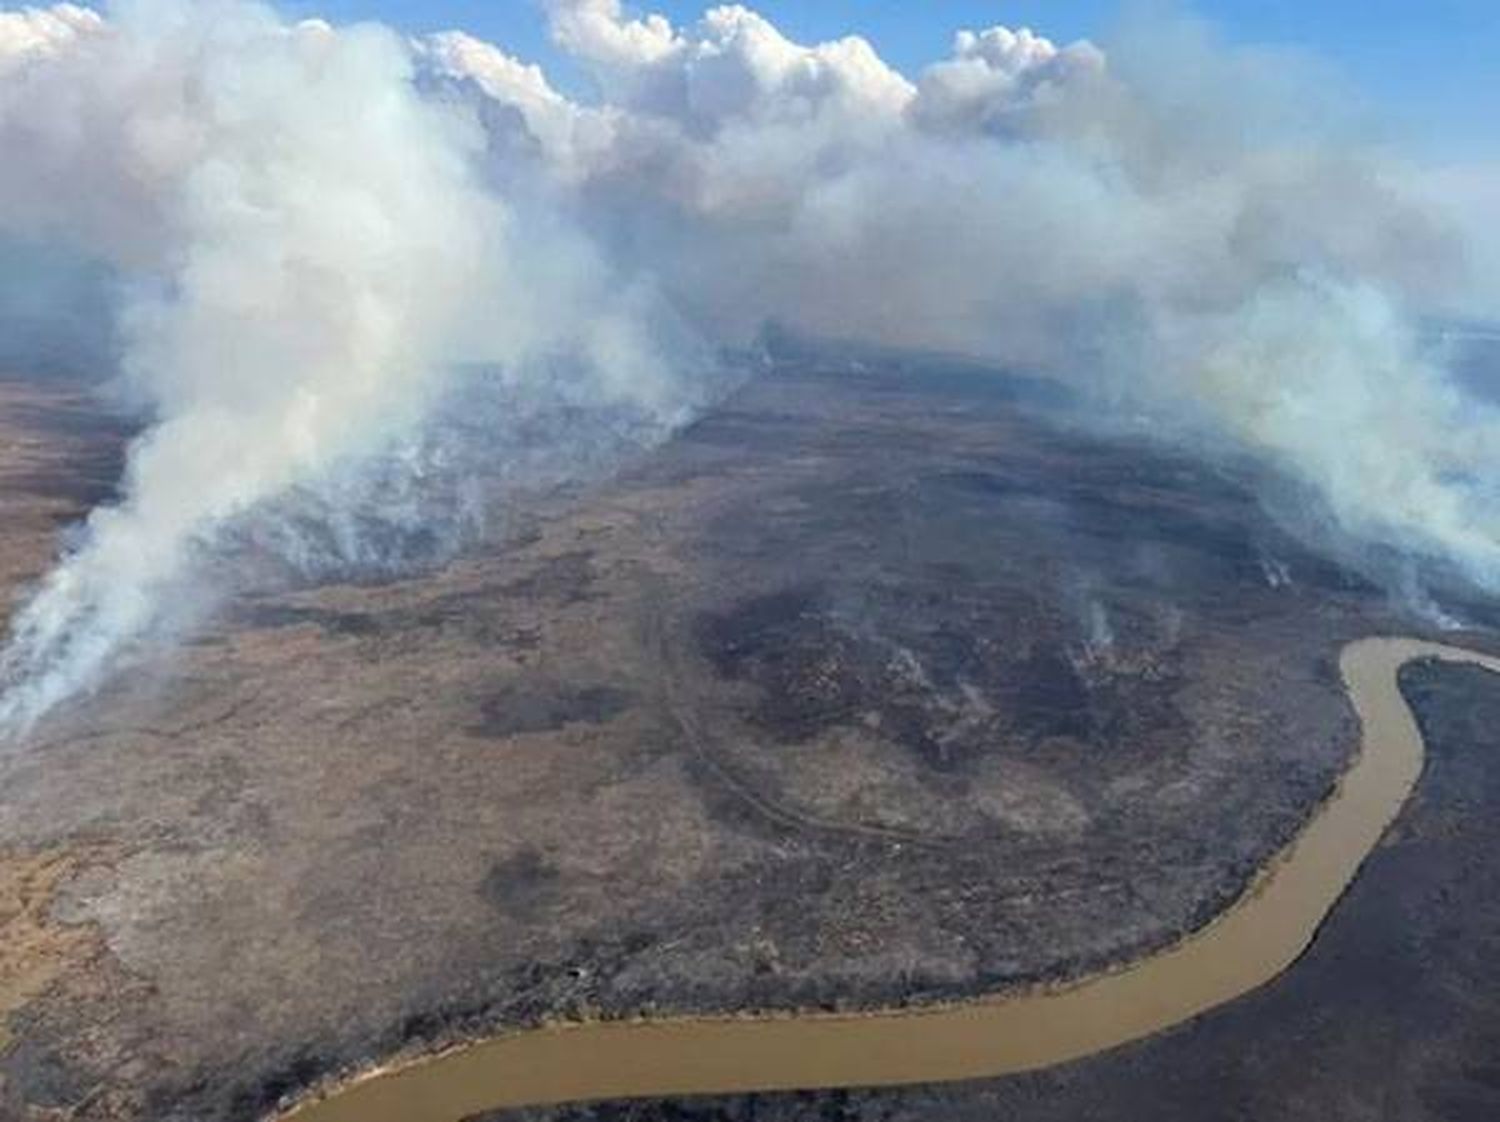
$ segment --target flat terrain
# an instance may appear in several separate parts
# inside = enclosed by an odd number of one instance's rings
[[[951,998],[1088,970],[1170,942],[1220,909],[1327,794],[1356,737],[1334,663],[1343,642],[1368,632],[1420,632],[1421,623],[1362,578],[1299,547],[1252,499],[1245,473],[1067,426],[1035,386],[951,364],[860,367],[801,360],[773,370],[611,483],[511,510],[505,534],[440,571],[405,580],[245,593],[175,652],[143,651],[97,696],[0,752],[0,925],[0,1014],[9,1015],[0,1118],[255,1120],[310,1084],[391,1056],[551,1018],[805,1006],[854,1008]],[[122,428],[91,416],[66,387],[5,383],[0,405],[1,572],[13,588],[45,566],[59,525],[109,488]],[[1098,1065],[1123,1065],[1139,1106],[1207,1094],[1130,1065],[1177,1034],[1126,1053],[986,1091],[705,1105],[703,1118],[778,1117],[1093,1117],[1053,1105],[1054,1086],[1124,1104]],[[1441,740],[1495,697],[1461,670],[1431,671],[1422,711]],[[1233,1035],[1221,1061],[1258,1085],[1249,1041]],[[601,1117],[699,1118],[694,1108],[655,1104]],[[1205,1023],[1243,1017],[1259,996]]]
[[[1030,1122],[1242,1122],[1317,1122],[1364,1119],[1410,1122],[1488,1122],[1500,1116],[1500,996],[1493,967],[1500,950],[1500,767],[1500,686],[1485,671],[1426,666],[1407,669],[1402,681],[1428,743],[1428,769],[1418,793],[1298,966],[1264,990],[1192,1024],[1111,1054],[1033,1075],[946,1087],[617,1104],[499,1114],[486,1122],[969,1122],[1015,1119]]]

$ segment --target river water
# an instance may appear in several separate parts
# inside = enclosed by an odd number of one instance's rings
[[[1424,749],[1414,717],[1397,688],[1397,672],[1408,660],[1432,658],[1472,663],[1500,673],[1500,659],[1414,639],[1370,638],[1347,645],[1340,659],[1345,685],[1362,725],[1362,746],[1335,791],[1294,840],[1267,865],[1233,906],[1179,943],[1122,967],[1060,986],[1026,989],[947,1006],[857,1014],[818,1013],[687,1018],[562,1026],[513,1034],[367,1074],[285,1116],[298,1122],[453,1122],[498,1108],[584,1100],[937,1082],[1007,1075],[1075,1059],[1147,1036],[1221,1005],[1275,978],[1299,957],[1412,791],[1422,770]]]

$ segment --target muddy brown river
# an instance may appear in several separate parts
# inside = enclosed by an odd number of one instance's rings
[[[454,1122],[493,1109],[584,1100],[939,1082],[1007,1075],[1072,1060],[1150,1035],[1229,1001],[1275,978],[1299,957],[1412,791],[1423,767],[1424,747],[1413,715],[1396,687],[1399,668],[1415,658],[1467,662],[1500,673],[1500,659],[1414,639],[1370,638],[1347,645],[1340,658],[1344,681],[1362,725],[1362,746],[1334,792],[1296,838],[1270,862],[1233,906],[1177,944],[1115,969],[1057,986],[1019,990],[944,1006],[853,1014],[806,1013],[687,1018],[569,1025],[516,1033],[370,1072],[285,1116],[298,1122]]]

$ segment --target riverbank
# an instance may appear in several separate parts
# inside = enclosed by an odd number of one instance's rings
[[[1063,987],[1037,989],[948,1007],[833,1016],[815,1013],[757,1018],[704,1018],[576,1025],[502,1038],[369,1077],[286,1116],[299,1122],[455,1122],[495,1108],[595,1099],[938,1082],[999,1076],[1077,1059],[1155,1033],[1221,1005],[1275,978],[1299,957],[1413,789],[1422,769],[1423,739],[1396,683],[1400,667],[1419,658],[1472,663],[1500,674],[1500,658],[1417,640],[1378,638],[1347,645],[1339,661],[1351,703],[1361,720],[1361,747],[1333,794],[1302,830],[1226,912],[1178,944],[1137,962]]]
[[[922,377],[805,366],[772,372],[614,481],[509,512],[503,537],[435,571],[380,582],[248,590],[171,651],[142,650],[131,670],[0,758],[0,851],[19,861],[101,845],[110,860],[82,863],[37,905],[51,927],[88,932],[88,947],[8,1015],[14,1045],[0,1056],[0,1116],[41,1121],[66,1108],[81,1122],[258,1122],[317,1088],[379,1065],[533,1025],[765,1010],[931,1007],[1035,984],[1064,983],[1169,947],[1225,909],[1328,796],[1358,738],[1336,663],[1347,640],[1420,626],[1375,585],[1302,547],[1277,527],[1239,476],[1133,441],[1080,433],[1027,410],[1000,376],[923,370]],[[79,481],[16,471],[8,498],[39,516]],[[51,411],[7,413],[14,448],[46,445]]]

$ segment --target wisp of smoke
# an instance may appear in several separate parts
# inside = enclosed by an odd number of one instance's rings
[[[1436,309],[1488,314],[1492,292],[1434,176],[1368,143],[1281,59],[1223,48],[1188,20],[1135,29],[1105,49],[1001,28],[959,32],[950,56],[911,78],[889,67],[863,38],[799,45],[744,6],[713,7],[691,28],[625,14],[618,0],[548,0],[554,40],[591,75],[598,96],[573,101],[537,68],[458,31],[408,41],[381,27],[290,23],[244,0],[128,0],[100,15],[71,5],[0,13],[0,245],[48,246],[109,278],[120,375],[147,407],[150,423],[131,448],[119,503],[93,511],[82,536],[17,614],[0,670],[0,726],[14,730],[102,677],[130,644],[151,631],[196,561],[259,516],[262,538],[299,557],[310,540],[368,563],[352,514],[377,490],[396,497],[403,526],[430,520],[413,479],[457,462],[441,405],[481,381],[522,414],[555,400],[592,415],[618,407],[661,434],[711,394],[704,355],[746,344],[770,322],[810,335],[970,353],[1065,380],[1103,408],[1149,416],[1159,429],[1261,455],[1316,493],[1347,536],[1446,560],[1482,586],[1500,589],[1500,418],[1452,379],[1418,317]],[[571,463],[570,421],[546,429]]]

